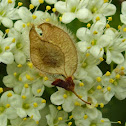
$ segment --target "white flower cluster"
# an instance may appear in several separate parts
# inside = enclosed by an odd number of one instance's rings
[[[102,117],[102,113],[97,109],[98,105],[102,108],[115,96],[117,99],[122,100],[126,98],[126,53],[126,1],[122,3],[122,8],[120,16],[120,19],[123,25],[118,27],[118,29],[111,27],[109,23],[113,20],[111,16],[116,13],[116,6],[112,4],[112,0],[67,0],[63,1],[51,0],[31,0],[30,8],[22,7],[23,3],[19,2],[17,7],[15,7],[16,0],[0,0],[0,22],[6,29],[4,34],[1,28],[0,33],[0,63],[3,63],[7,65],[6,72],[7,70],[7,75],[3,79],[4,86],[0,88],[1,97],[0,98],[0,126],[71,126],[74,124],[77,126],[111,126],[111,120]],[[78,97],[72,92],[59,87],[55,87],[51,84],[58,78],[62,79],[62,76],[52,75],[45,74],[43,71],[39,71],[34,66],[30,58],[30,42],[29,33],[33,25],[37,26],[45,22],[49,22],[55,24],[58,28],[62,24],[72,23],[72,22],[76,17],[78,21],[87,24],[83,27],[80,27],[76,32],[76,37],[80,40],[75,44],[78,55],[78,60],[77,69],[73,76],[73,81],[75,85],[75,91],[78,95]],[[98,65],[102,62],[106,62],[111,67],[111,71],[106,68],[106,73],[103,73],[101,68]],[[51,8],[48,4],[45,11],[41,11],[39,7],[45,2],[55,7]],[[43,34],[41,30],[36,27],[35,28],[40,38]],[[83,99],[92,105],[87,104],[79,99]],[[64,31],[67,32],[68,30],[64,26]],[[122,124],[118,119],[117,123]]]

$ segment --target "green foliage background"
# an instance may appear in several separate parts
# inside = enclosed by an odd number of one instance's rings
[[[102,109],[101,110],[103,113],[103,117],[109,118],[111,121],[115,121],[115,122],[119,120],[123,121],[121,125],[119,124],[112,124],[112,126],[120,126],[124,126],[124,124],[126,121],[126,99],[121,101],[117,100],[114,96],[111,101]],[[121,25],[120,19],[120,15],[119,17],[120,13],[121,5],[121,0],[113,0],[113,2],[112,3],[116,5],[117,9],[117,11],[115,15],[113,17],[113,21],[109,24],[115,28],[117,28],[120,23]],[[68,28],[75,34],[78,28],[81,27],[86,26],[86,24],[79,22],[76,18],[72,23],[68,24],[67,25]],[[6,71],[6,65],[1,63],[0,64],[0,87],[4,87],[2,80],[2,79],[6,74],[7,76]],[[103,70],[103,74],[104,73],[108,70],[110,70],[110,66],[105,63],[104,61],[103,63],[98,66]],[[19,2],[23,2],[23,5],[27,7],[29,6],[30,2],[30,0],[17,0],[17,4]],[[48,90],[49,90],[48,88],[45,93],[44,92],[44,97],[48,97],[48,98],[45,99],[47,99],[50,97],[49,96],[52,92],[52,89],[51,91],[50,89],[51,92],[47,91]],[[46,3],[45,3],[39,7],[39,10],[45,10]],[[6,29],[1,25],[0,24],[0,29],[3,31]],[[45,94],[46,92],[46,96]],[[48,92],[48,95],[47,94]]]

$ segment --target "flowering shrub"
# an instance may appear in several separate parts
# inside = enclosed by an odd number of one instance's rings
[[[103,117],[99,108],[103,108],[115,96],[117,99],[122,100],[126,98],[126,57],[125,53],[126,49],[126,1],[122,2],[120,18],[122,25],[119,25],[117,29],[113,28],[109,23],[115,20],[112,20],[112,15],[116,14],[116,6],[112,4],[112,0],[54,0],[31,0],[31,3],[27,9],[20,1],[16,7],[16,0],[0,0],[0,25],[6,28],[5,33],[0,29],[0,63],[6,64],[6,69],[7,75],[3,77],[4,86],[0,87],[1,98],[0,96],[0,126],[110,126],[114,123],[121,124],[121,121],[113,122],[108,119]],[[80,22],[84,23],[84,27],[79,27],[75,35],[67,27],[67,23],[72,24],[73,19],[77,19]],[[103,62],[105,62],[112,68],[108,70],[106,67],[106,73],[102,72],[104,68],[98,66]],[[45,5],[45,11],[41,11],[40,5]]]

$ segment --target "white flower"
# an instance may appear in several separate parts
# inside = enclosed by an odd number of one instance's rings
[[[112,4],[108,3],[104,3],[104,0],[93,0],[89,2],[87,7],[92,13],[92,15],[93,13],[95,17],[95,14],[101,14],[105,16],[110,16],[115,14],[116,10],[116,6]]]
[[[14,108],[11,104],[10,101],[11,97],[13,97],[14,93],[12,91],[8,91],[4,93],[3,93],[0,99],[0,125],[2,126],[6,126],[7,124],[7,119],[13,119],[17,118],[17,116],[16,112]]]
[[[21,33],[17,31],[13,28],[11,29],[10,30],[8,36],[15,38],[13,40],[16,44],[15,48],[13,48],[12,52],[13,52],[15,60],[17,64],[24,64],[26,61],[26,56],[24,51],[27,45],[25,43],[24,38]]]
[[[17,31],[25,31],[23,30],[28,31],[29,31],[31,27],[31,23],[32,24],[36,25],[37,23],[37,25],[42,23],[42,18],[44,13],[41,11],[35,11],[33,14],[29,11],[31,10],[29,10],[25,7],[21,7],[18,9],[18,13],[20,17],[22,20],[19,20],[15,22],[14,26]],[[28,35],[28,32],[27,33]]]
[[[49,105],[50,113],[51,114],[46,115],[47,123],[49,126],[55,126],[53,125],[63,126],[67,126],[67,124],[65,122],[67,121],[68,115],[66,112],[62,111],[58,111],[53,105]]]
[[[114,29],[110,29],[112,28],[106,30],[104,35],[103,35],[99,41],[99,44],[103,45],[104,48],[105,46],[106,56],[106,62],[109,64],[113,61],[118,64],[121,64],[124,60],[124,58],[121,52],[122,52],[124,51],[126,47],[126,43],[124,42],[123,41],[124,38],[120,38],[120,35],[118,38],[118,34],[120,34]]]
[[[103,34],[103,30],[105,26],[105,23],[98,21],[92,25],[90,29],[90,30],[86,28],[80,28],[78,29],[76,34],[77,36],[81,41],[77,43],[77,46],[78,48],[81,52],[90,53],[96,58],[99,58],[103,56],[104,52],[103,45],[101,44],[99,44],[99,40],[102,34]]]
[[[37,126],[37,124],[34,120],[30,118],[26,118],[26,120],[25,120],[21,118],[17,117],[16,119],[10,120],[11,126],[15,126],[15,125],[19,126],[17,125],[22,126]]]
[[[27,69],[26,65],[22,65],[22,67],[18,67],[18,63],[17,65],[14,61],[13,64],[7,65],[7,71],[8,75],[6,76],[4,76],[3,81],[3,82],[6,86],[14,89],[15,93],[20,94],[22,90],[24,83],[22,83],[20,76],[20,74],[24,72],[25,70],[26,72],[26,67]]]
[[[80,100],[76,95],[75,97],[75,94],[71,92],[61,88],[58,88],[58,91],[56,92],[51,95],[51,102],[56,105],[62,105],[64,111],[69,112],[71,112],[74,108],[76,106],[86,104]],[[88,87],[87,90],[85,87],[83,88],[80,87],[78,83],[79,82],[75,80],[74,82],[75,84],[75,91],[80,97],[86,101],[87,101],[87,91]]]
[[[9,28],[13,26],[13,21],[11,20],[19,19],[19,17],[17,13],[17,9],[14,8],[15,4],[15,0],[12,0],[12,3],[9,3],[8,0],[2,0],[0,3],[0,23],[2,23],[5,27],[9,27]]]
[[[124,76],[124,72],[125,71],[121,70],[123,66],[122,65],[124,64],[120,65],[114,70],[113,71],[111,74],[112,75],[107,76],[107,74],[104,75],[102,79],[102,84],[104,87],[104,92],[105,100],[109,102],[114,95],[116,95],[114,96],[120,100],[125,99],[126,97],[126,85],[125,87],[126,77]]]
[[[90,11],[86,8],[84,7],[87,5],[87,1],[83,0],[82,1],[78,0],[67,0],[66,2],[58,1],[55,5],[56,10],[62,14],[63,14],[62,17],[62,22],[65,23],[69,23],[76,18],[77,18],[81,21],[83,22],[87,22],[91,20],[92,19],[92,15]]]
[[[16,95],[14,95],[11,101],[12,106],[15,108],[17,113],[20,118],[28,117],[26,116],[28,115],[29,117],[33,116],[33,118],[35,121],[39,121],[41,117],[39,111],[40,110],[44,108],[45,107],[45,103],[42,102],[43,99],[41,98],[34,97],[32,96],[30,88],[26,88],[28,89],[24,89],[24,91],[22,91],[22,95],[21,96],[19,95],[14,94]]]
[[[11,51],[15,46],[15,43],[12,42],[13,38],[11,37],[5,38],[5,39],[0,36],[0,62],[2,62],[6,64],[10,64],[14,61],[14,57]]]
[[[126,1],[122,2],[121,12],[123,13],[120,15],[120,18],[121,22],[125,24],[126,26]]]
[[[75,122],[76,126],[95,126],[95,125],[99,126],[103,125],[101,126],[111,126],[111,122],[107,119],[106,118],[102,118],[102,115],[100,111],[95,108],[92,109],[80,107],[76,107],[72,112],[73,117],[75,120]],[[101,122],[102,121],[104,122]]]

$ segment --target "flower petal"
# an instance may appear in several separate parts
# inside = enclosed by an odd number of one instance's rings
[[[55,4],[57,1],[58,0],[44,0],[49,4]]]
[[[5,52],[1,54],[0,57],[0,62],[2,62],[6,64],[10,64],[13,63],[14,59],[13,54],[10,52]]]
[[[124,57],[123,56],[120,52],[114,51],[111,52],[112,56],[112,59],[115,63],[120,64],[124,61]]]
[[[54,93],[51,95],[51,102],[56,105],[60,105],[64,103],[63,93],[64,95],[64,93],[60,91],[58,91]]]
[[[25,64],[26,60],[26,57],[23,52],[19,51],[17,51],[15,55],[14,53],[14,57],[17,64]]]
[[[32,15],[30,11],[25,7],[20,7],[18,11],[19,16],[20,16],[23,21],[23,22],[28,23],[26,22],[31,22],[32,18]]]
[[[73,20],[75,19],[75,14],[70,12],[66,12],[68,13],[64,13],[62,17],[62,22],[67,24],[68,23],[69,23]]]
[[[126,26],[126,15],[122,15],[121,13],[120,18],[121,22],[125,24]]]
[[[7,116],[5,114],[1,114],[3,115],[0,115],[0,126],[7,126]]]
[[[66,12],[67,12],[67,7],[65,2],[59,1],[55,4],[55,6],[56,10],[62,14]],[[69,8],[69,7],[68,6],[68,8]]]
[[[122,4],[121,11],[123,15],[126,15],[126,1],[122,2]]]
[[[105,16],[110,16],[115,14],[116,12],[116,6],[112,4],[108,3],[104,3],[101,9],[101,13]]]
[[[6,17],[2,18],[2,21],[1,21],[4,26],[10,28],[14,25],[13,24],[12,20]]]
[[[76,14],[76,17],[81,21],[85,23],[89,22],[92,18],[92,14],[88,9],[84,8],[80,9]]]

